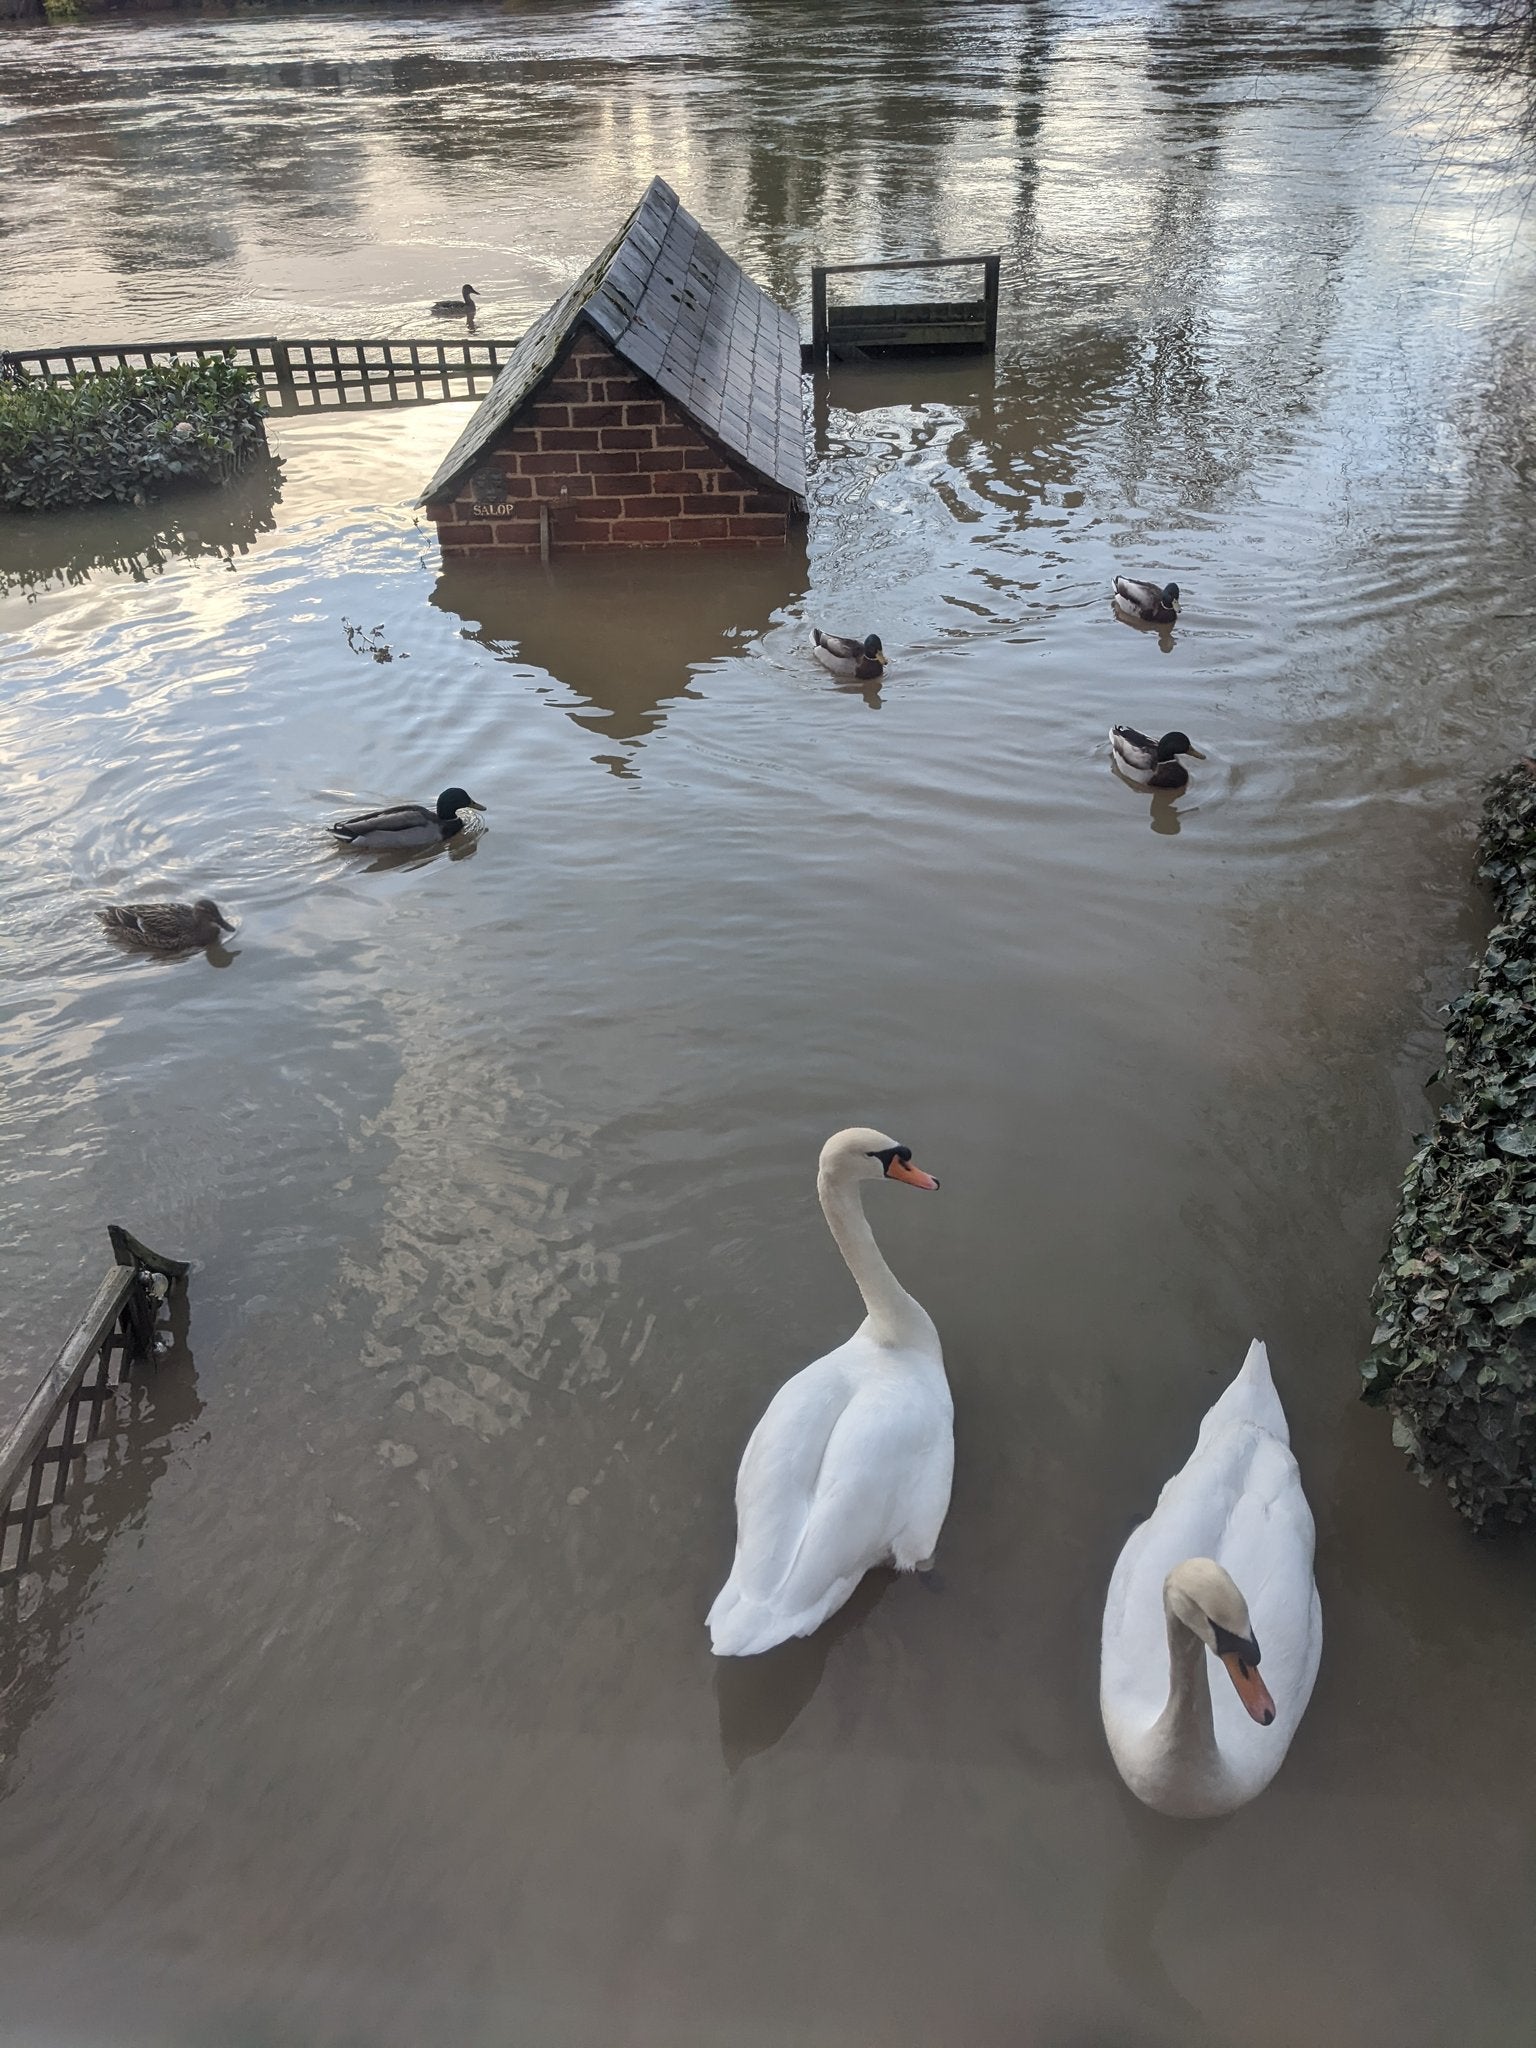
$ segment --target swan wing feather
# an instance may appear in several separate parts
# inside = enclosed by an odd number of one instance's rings
[[[710,1611],[709,1623],[717,1654],[751,1654],[812,1630],[844,1601],[865,1571],[897,1554],[901,1562],[915,1564],[932,1551],[947,1508],[952,1477],[952,1404],[942,1372],[916,1379],[879,1362],[879,1350],[861,1333],[787,1382],[772,1400],[744,1453],[737,1486],[738,1540],[730,1578]]]
[[[736,1489],[738,1535],[734,1578],[749,1597],[760,1600],[772,1597],[781,1586],[800,1547],[832,1437],[855,1390],[844,1359],[846,1344],[800,1371],[778,1389],[753,1432],[742,1458]]]

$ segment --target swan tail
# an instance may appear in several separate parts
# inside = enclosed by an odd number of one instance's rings
[[[1273,1380],[1266,1345],[1262,1339],[1255,1338],[1251,1342],[1237,1377],[1256,1389],[1273,1390]]]
[[[1253,1339],[1240,1370],[1204,1419],[1200,1434],[1203,1441],[1218,1429],[1240,1422],[1253,1423],[1284,1444],[1289,1445],[1289,1427],[1279,1395],[1273,1381],[1266,1346],[1262,1340]]]
[[[761,1654],[794,1637],[808,1636],[849,1598],[861,1574],[837,1581],[820,1600],[801,1610],[787,1612],[781,1604],[751,1598],[738,1590],[733,1576],[717,1597],[707,1618],[713,1654],[718,1657],[739,1657]]]

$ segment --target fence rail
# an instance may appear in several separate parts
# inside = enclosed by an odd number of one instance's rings
[[[16,1421],[0,1438],[0,1582],[15,1577],[29,1562],[39,1522],[61,1503],[119,1386],[133,1367],[154,1360],[156,1328],[161,1301],[186,1289],[187,1264],[155,1254],[118,1224],[108,1228],[114,1259],[95,1296]]]
[[[78,345],[0,353],[0,370],[53,383],[66,383],[107,370],[224,357],[252,372],[272,411],[291,412],[321,408],[475,398],[489,384],[516,345],[516,340],[432,339],[347,340],[258,338],[204,339],[137,345]]]

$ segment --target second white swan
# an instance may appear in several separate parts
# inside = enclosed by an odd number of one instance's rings
[[[929,1565],[948,1508],[953,1474],[953,1409],[936,1328],[923,1308],[899,1285],[879,1250],[862,1209],[861,1183],[883,1178],[934,1191],[939,1181],[912,1164],[910,1149],[871,1128],[837,1132],[821,1150],[817,1187],[825,1218],[863,1296],[868,1315],[850,1339],[791,1378],[775,1394],[746,1447],[737,1480],[737,1544],[730,1577],[711,1607],[707,1623],[716,1656],[751,1656],[813,1631],[846,1601],[867,1569],[888,1562],[905,1571]]]
[[[1313,1576],[1314,1526],[1263,1343],[1255,1339],[1237,1376],[1207,1413],[1189,1461],[1164,1487],[1152,1514],[1127,1540],[1112,1574],[1104,1615],[1101,1660],[1101,1712],[1112,1756],[1127,1785],[1144,1803],[1176,1817],[1206,1818],[1228,1813],[1262,1791],[1280,1767],[1310,1697],[1321,1654],[1321,1610]],[[1219,1658],[1232,1682],[1212,1690],[1207,1650]]]

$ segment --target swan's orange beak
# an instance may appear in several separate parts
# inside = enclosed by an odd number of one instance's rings
[[[1276,1710],[1272,1697],[1255,1667],[1249,1663],[1236,1651],[1229,1651],[1222,1654],[1221,1660],[1226,1667],[1235,1689],[1250,1717],[1263,1726],[1269,1726],[1275,1720]]]
[[[926,1191],[937,1191],[940,1185],[938,1179],[912,1164],[894,1157],[887,1169],[887,1177],[896,1179]]]

